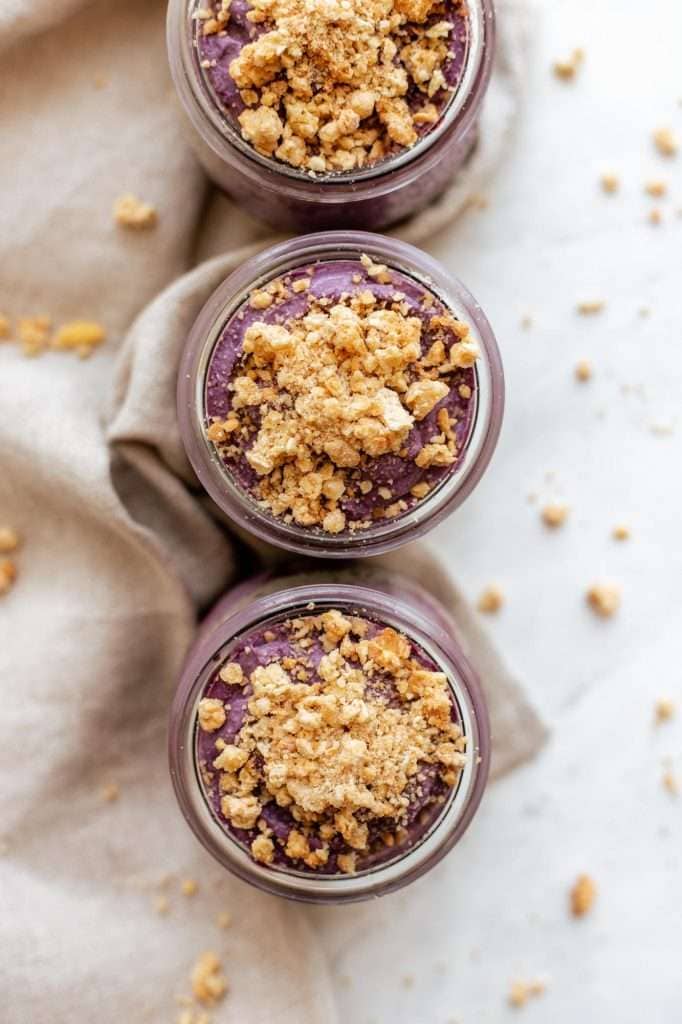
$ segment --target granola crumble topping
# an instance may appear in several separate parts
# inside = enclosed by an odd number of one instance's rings
[[[199,957],[191,973],[191,984],[194,997],[203,1005],[212,1006],[223,998],[228,988],[226,980],[222,973],[221,961],[214,952],[207,951]]]
[[[296,868],[351,873],[361,869],[366,859],[384,855],[409,841],[409,827],[429,824],[456,783],[467,760],[466,740],[458,723],[447,677],[402,633],[335,609],[279,623],[265,636],[249,638],[215,677],[212,692],[220,692],[229,721],[221,736],[206,735],[199,721],[197,755],[206,793],[219,816],[260,863],[292,864]],[[223,684],[223,675],[238,657],[245,669],[240,683]]]
[[[227,73],[238,94],[232,103],[243,138],[259,153],[312,173],[343,172],[370,165],[415,144],[422,133],[436,123],[456,86],[451,85],[447,71],[462,40],[455,37],[467,12],[462,0],[250,0],[246,14],[225,0],[195,11],[200,63],[213,83],[223,83]],[[225,54],[234,54],[234,48],[215,45],[232,32],[235,40],[249,39],[228,64]]]
[[[475,395],[473,368],[480,352],[467,324],[455,318],[427,292],[408,297],[399,287],[405,280],[364,256],[359,264],[358,283],[332,297],[313,288],[317,267],[307,268],[293,281],[278,278],[249,296],[247,321],[243,310],[228,325],[242,322],[240,348],[228,380],[222,383],[224,414],[211,416],[205,434],[229,469],[248,472],[248,488],[264,509],[288,522],[334,534],[366,528],[375,519],[396,517],[429,494],[433,487],[456,463],[467,438],[468,407]],[[401,491],[397,477],[409,475],[408,484]],[[377,477],[377,465],[387,463],[382,480]],[[217,388],[209,370],[208,390]],[[263,319],[253,318],[253,310],[264,313]]]

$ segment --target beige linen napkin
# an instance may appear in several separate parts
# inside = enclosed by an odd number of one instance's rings
[[[0,6],[0,313],[10,317],[47,314],[57,323],[81,317],[100,320],[108,329],[109,342],[87,363],[57,352],[29,362],[11,342],[0,344],[0,524],[13,524],[23,535],[17,584],[0,602],[2,709],[0,716],[0,986],[3,1023],[40,1024],[96,1020],[101,1024],[174,1021],[179,1011],[175,997],[189,994],[189,970],[202,950],[216,950],[232,990],[212,1013],[215,1024],[334,1024],[332,991],[307,912],[232,881],[202,852],[179,816],[168,783],[165,748],[167,711],[180,661],[194,632],[196,609],[206,605],[247,565],[244,551],[225,533],[211,504],[199,494],[178,439],[173,397],[178,351],[198,308],[226,272],[267,232],[223,199],[214,199],[202,215],[209,188],[180,132],[165,56],[162,0],[5,0]],[[501,155],[518,106],[520,16],[514,6],[502,17],[502,46],[481,148],[448,197],[405,230],[422,238],[469,200]],[[488,679],[495,718],[520,740],[507,751],[498,744],[498,771],[535,751],[544,733],[448,582],[439,584]],[[129,190],[158,205],[159,226],[147,234],[124,233],[112,224],[111,207],[118,195]],[[192,254],[228,250],[230,254],[206,263],[151,299],[192,264]],[[215,917],[223,908],[232,911],[233,926],[222,932]],[[182,878],[199,881],[195,896],[181,894]],[[114,414],[108,399],[115,379]]]

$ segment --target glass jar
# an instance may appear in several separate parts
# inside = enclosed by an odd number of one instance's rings
[[[259,888],[291,899],[320,903],[353,902],[385,894],[410,883],[438,863],[459,840],[473,818],[482,797],[489,771],[490,741],[487,708],[476,673],[461,649],[452,620],[444,608],[414,581],[385,570],[361,566],[334,571],[291,570],[294,574],[271,578],[265,573],[235,587],[220,599],[204,621],[184,665],[171,712],[169,735],[169,761],[173,785],[183,815],[201,843],[226,869]],[[238,840],[219,822],[203,789],[198,766],[198,703],[219,665],[228,660],[237,643],[284,620],[307,614],[318,614],[331,609],[372,620],[379,625],[393,627],[418,646],[447,677],[452,701],[466,742],[466,764],[444,803],[423,832],[392,855],[355,874],[322,874],[256,862]]]
[[[504,381],[499,351],[490,325],[475,298],[438,263],[419,250],[401,241],[361,232],[325,232],[272,246],[243,264],[219,286],[199,314],[186,343],[180,365],[178,383],[178,412],[180,429],[186,452],[202,485],[232,521],[271,544],[304,555],[331,558],[374,555],[393,549],[424,534],[462,503],[481,478],[493,454],[500,431],[504,401]],[[452,470],[427,496],[395,518],[377,520],[363,529],[333,534],[287,522],[266,511],[258,501],[235,481],[219,457],[214,445],[207,439],[207,373],[213,353],[231,316],[242,307],[250,293],[276,278],[304,266],[342,260],[359,260],[363,254],[431,292],[455,317],[468,323],[481,352],[474,369],[476,385],[471,400],[469,436]]]
[[[255,152],[222,111],[204,77],[194,42],[195,23],[191,13],[202,5],[194,0],[169,0],[167,34],[171,72],[190,127],[190,139],[210,178],[254,215],[281,229],[306,231],[345,227],[385,228],[422,209],[447,187],[476,144],[480,110],[490,77],[494,49],[495,27],[493,0],[468,0],[469,39],[462,75],[455,92],[436,125],[413,146],[366,169],[311,177],[308,173]]]

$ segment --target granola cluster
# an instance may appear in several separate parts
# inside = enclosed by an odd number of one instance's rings
[[[471,386],[457,381],[458,371],[472,368],[480,351],[466,324],[436,307],[426,320],[412,314],[404,295],[398,289],[384,302],[370,289],[361,287],[337,301],[310,295],[305,315],[285,322],[256,320],[244,332],[242,356],[230,382],[231,402],[227,417],[213,420],[206,432],[226,462],[244,457],[255,475],[255,495],[276,516],[305,527],[319,527],[331,534],[368,527],[370,521],[349,519],[344,511],[348,503],[373,491],[372,461],[389,454],[412,462],[424,475],[454,465],[458,452],[455,426],[445,405],[454,387],[459,401],[471,399]],[[251,295],[250,307],[263,310],[289,298],[289,288],[281,279]],[[392,518],[410,507],[405,497],[394,498],[388,485],[377,488],[382,504],[374,509],[374,518]],[[363,257],[368,277],[390,284],[388,269]],[[432,483],[423,478],[412,487],[409,499],[420,500],[429,493]],[[410,447],[410,436],[415,425],[423,427],[424,443]],[[310,278],[300,278],[290,286],[297,293],[309,290]],[[436,409],[434,429],[426,429],[424,421]]]
[[[314,173],[348,171],[377,162],[397,150],[415,145],[421,131],[437,122],[450,90],[444,71],[451,52],[456,15],[464,16],[464,3],[439,0],[251,0],[246,19],[254,27],[253,38],[229,64],[229,74],[239,90],[244,109],[238,117],[242,135],[260,153]],[[195,12],[203,36],[230,33],[231,0],[221,0],[212,7],[200,8]],[[206,59],[203,66],[214,67],[217,61]]]
[[[404,842],[412,801],[430,802],[423,789],[425,772],[438,777],[441,795],[455,785],[466,760],[466,740],[453,718],[453,705],[446,676],[418,658],[410,641],[397,631],[333,610],[284,623],[288,654],[245,673],[239,661],[231,661],[220,670],[220,679],[240,692],[244,715],[238,731],[214,742],[212,761],[200,763],[205,785],[217,784],[221,814],[234,829],[246,830],[253,859],[269,865],[278,853],[313,870],[326,867],[350,874],[377,843],[383,849]],[[232,701],[205,696],[199,704],[198,725],[203,732],[217,733],[228,717]],[[284,811],[291,826],[283,830],[274,823],[268,808]],[[265,634],[265,642],[275,640],[275,633]]]

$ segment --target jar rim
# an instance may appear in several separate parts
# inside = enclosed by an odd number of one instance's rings
[[[422,875],[444,857],[464,833],[478,808],[487,781],[490,757],[489,726],[487,711],[477,674],[446,630],[403,600],[359,584],[316,584],[290,587],[256,598],[216,624],[202,637],[184,667],[172,707],[169,734],[169,759],[172,782],[182,813],[200,842],[222,865],[246,881],[270,893],[305,902],[355,902],[398,889]],[[312,613],[311,603],[316,612],[332,607],[370,617],[400,630],[427,653],[445,674],[458,712],[470,755],[459,779],[442,809],[416,843],[393,859],[352,875],[320,875],[258,864],[218,821],[208,802],[198,774],[195,752],[197,706],[209,678],[238,639],[285,616]],[[407,587],[422,593],[412,581],[404,581]],[[436,600],[424,592],[431,604]]]
[[[490,78],[495,38],[495,12],[493,0],[469,0],[469,37],[463,71],[454,93],[437,125],[418,140],[415,145],[364,169],[314,175],[257,153],[235,128],[217,102],[200,66],[194,44],[194,24],[191,15],[192,0],[170,0],[167,21],[167,37],[173,78],[185,111],[204,141],[221,160],[238,164],[241,171],[257,181],[260,174],[277,179],[277,187],[283,194],[301,199],[310,198],[320,204],[339,202],[339,197],[363,188],[382,190],[389,178],[393,188],[426,171],[425,162],[438,159],[438,142],[456,131],[464,134],[475,120]],[[179,53],[179,63],[172,58]]]
[[[200,482],[219,507],[249,532],[279,547],[300,554],[331,558],[362,557],[387,552],[427,532],[461,504],[477,485],[491,460],[500,433],[504,402],[504,380],[500,354],[492,329],[479,304],[464,285],[425,253],[402,241],[364,232],[323,232],[276,244],[246,261],[218,287],[198,315],[185,345],[178,376],[178,416],[185,449]],[[478,341],[481,354],[475,368],[477,379],[475,416],[464,451],[453,468],[428,495],[406,511],[390,519],[378,520],[365,528],[333,535],[320,530],[287,523],[268,512],[236,482],[205,435],[205,380],[211,357],[227,323],[251,291],[294,267],[311,262],[349,258],[359,259],[363,253],[427,287],[453,313],[470,324],[473,337]]]

